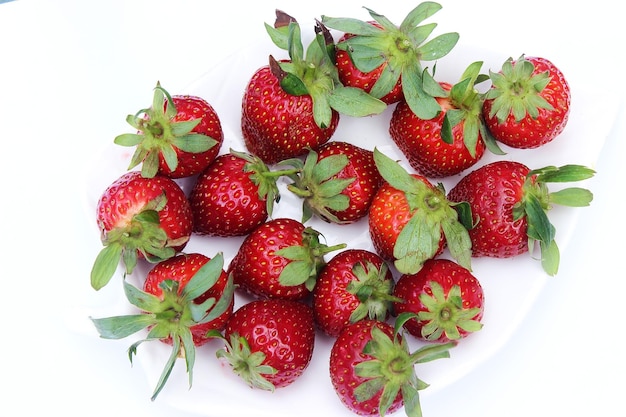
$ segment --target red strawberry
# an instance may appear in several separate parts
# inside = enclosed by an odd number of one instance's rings
[[[231,153],[221,155],[198,177],[190,194],[189,199],[194,218],[194,232],[205,235],[220,236],[242,236],[248,234],[265,221],[272,213],[274,203],[279,200],[279,191],[275,180],[281,175],[286,175],[288,171],[271,171],[259,158],[252,155],[231,150]]]
[[[289,45],[301,45],[300,28],[295,19],[277,9],[277,17],[274,27],[265,25],[275,45],[289,52],[289,59],[279,61],[270,56],[270,63],[256,71],[247,85],[243,96],[241,126],[245,144],[248,150],[269,164],[306,154],[307,148],[316,149],[331,138],[337,127],[340,114],[363,116],[382,112],[386,107],[385,103],[370,96],[361,90],[342,86],[337,78],[334,57],[334,43],[328,30],[319,23],[316,27],[317,38],[309,45],[305,59],[303,48],[289,47]]]
[[[375,250],[385,259],[393,262],[400,273],[416,273],[421,267],[424,261],[440,254],[446,245],[453,257],[466,267],[470,269],[471,243],[466,228],[459,220],[457,213],[440,186],[434,186],[424,177],[417,174],[411,174],[396,162],[375,149],[374,156],[378,170],[387,182],[382,185],[371,204],[369,212],[369,231]]]
[[[244,290],[259,297],[266,298],[279,298],[297,300],[305,299],[313,290],[319,271],[325,264],[324,254],[343,248],[345,244],[329,247],[319,241],[319,232],[311,228],[305,226],[299,221],[289,218],[276,218],[268,221],[258,227],[246,237],[230,265],[229,272],[232,273],[236,284]]]
[[[315,331],[312,310],[308,305],[297,301],[274,299],[270,300],[254,300],[237,309],[228,321],[224,334],[226,348],[218,351],[216,356],[226,359],[232,367],[233,371],[252,387],[268,390],[284,387],[293,383],[303,374],[311,360],[315,343]]]
[[[400,409],[403,405],[408,416],[421,416],[419,391],[429,386],[415,375],[415,364],[449,357],[449,349],[455,346],[453,342],[446,344],[429,344],[410,354],[406,340],[389,324],[375,320],[361,320],[346,327],[335,341],[331,349],[330,360],[330,374],[332,385],[341,401],[346,407],[358,415],[369,416],[384,416]]]
[[[551,62],[545,58],[521,56],[516,62],[510,59],[504,63],[500,72],[490,72],[492,87],[485,95],[483,110],[485,122],[495,139],[511,147],[527,149],[541,146],[551,141],[563,131],[568,121],[571,98],[570,88],[562,72]]]
[[[103,248],[96,258],[91,273],[91,286],[97,290],[105,286],[111,279],[121,259],[125,263],[125,274],[131,274],[139,259],[144,258],[151,262],[157,262],[171,257],[185,247],[192,233],[192,214],[188,200],[179,185],[172,179],[158,175],[152,178],[144,178],[139,171],[131,171],[124,174],[112,183],[103,193],[97,205],[97,223],[100,229]]]
[[[460,82],[454,85],[443,82],[438,84],[441,90],[437,100],[440,106],[440,112],[436,117],[428,119],[418,117],[404,100],[397,104],[392,115],[389,131],[392,139],[405,156],[412,167],[421,174],[428,177],[440,178],[457,174],[474,165],[483,157],[487,144],[494,153],[502,154],[488,134],[482,122],[482,101],[479,92],[473,87],[487,77],[479,74],[482,62],[474,62],[463,74]]]
[[[350,35],[336,45],[338,49],[346,51],[355,67],[362,73],[372,73],[371,77],[376,80],[369,90],[371,95],[378,98],[384,98],[393,91],[400,81],[403,94],[413,112],[425,119],[433,118],[441,110],[434,98],[424,86],[421,77],[424,72],[421,65],[422,61],[435,61],[448,54],[456,44],[459,38],[458,33],[445,33],[425,42],[437,25],[433,24],[418,25],[441,9],[439,4],[432,2],[423,2],[409,12],[401,24],[397,26],[383,16],[371,10],[368,10],[373,21],[362,21],[352,18],[334,18],[322,15],[322,23],[330,28],[342,31]],[[355,79],[354,81],[346,80],[346,85],[359,82]],[[346,61],[340,54],[337,60]]]
[[[139,132],[135,134],[123,134],[115,137],[115,143],[124,146],[137,147],[128,169],[131,169],[142,163],[142,176],[149,177],[159,174],[174,178],[188,177],[199,173],[207,167],[217,156],[224,138],[220,120],[213,107],[203,98],[187,95],[171,95],[157,83],[154,93],[152,107],[140,111],[135,115],[128,115],[126,121]]]
[[[126,296],[129,302],[141,310],[140,314],[91,319],[102,337],[108,339],[122,339],[144,329],[150,329],[147,337],[132,344],[128,351],[131,362],[140,344],[147,341],[159,340],[172,345],[172,353],[165,366],[152,396],[152,401],[156,398],[166,383],[178,357],[184,357],[191,387],[196,353],[196,347],[205,343],[207,329],[215,329],[224,326],[225,320],[232,313],[234,284],[227,278],[223,268],[223,255],[218,253],[212,260],[201,254],[177,255],[158,264],[149,272],[144,292],[133,286],[125,279],[123,283]]]
[[[287,186],[290,190],[303,199],[303,222],[306,223],[314,214],[329,222],[338,223],[352,223],[364,217],[367,213],[373,197],[382,183],[382,179],[374,163],[372,151],[360,147],[346,142],[332,141],[321,146],[318,151],[310,150],[304,164],[299,160],[293,160],[292,164],[301,168],[300,174],[294,177],[294,183]]]
[[[550,193],[546,184],[579,181],[589,178],[595,173],[592,169],[577,165],[566,165],[559,168],[553,166],[531,171],[525,164],[512,161],[497,161],[478,168],[461,179],[448,193],[448,198],[452,201],[469,203],[474,225],[469,232],[472,244],[473,256],[487,256],[501,258],[513,257],[526,252],[537,242],[540,247],[543,268],[551,275],[558,273],[559,251],[555,241],[555,229],[548,219],[547,212],[554,204],[576,207],[589,205],[593,197],[589,190],[573,187]]]
[[[393,303],[395,314],[414,313],[418,316],[404,323],[405,329],[411,334],[426,341],[443,342],[460,339],[482,328],[481,320],[484,312],[484,295],[482,287],[478,280],[470,271],[454,262],[447,259],[432,259],[425,262],[423,268],[415,274],[403,274],[398,280],[393,294],[402,301]]]
[[[355,65],[349,53],[349,47],[346,48],[337,48],[336,55],[336,62],[339,78],[343,85],[359,88],[370,93],[375,84],[381,76],[387,65],[387,61],[376,68],[368,72],[361,72]],[[400,77],[391,90],[379,99],[387,104],[394,104],[403,98],[401,81]],[[338,40],[338,45],[348,44],[347,41],[356,35],[350,33],[346,33]],[[381,29],[381,25],[374,21],[367,22]]]
[[[330,336],[338,336],[342,329],[349,324],[367,318],[383,321],[388,318],[392,300],[392,292],[394,283],[392,274],[383,259],[375,253],[360,249],[351,249],[339,253],[330,260],[320,273],[315,287],[313,291],[313,310],[318,327]]]

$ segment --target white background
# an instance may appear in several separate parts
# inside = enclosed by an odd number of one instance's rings
[[[123,117],[148,104],[146,100],[157,79],[172,92],[184,88],[216,64],[256,39],[267,36],[262,23],[273,23],[275,8],[281,8],[304,22],[322,14],[367,18],[360,6],[367,6],[398,23],[413,3],[381,1],[321,0],[313,2],[261,1],[35,1],[21,0],[0,5],[0,155],[2,202],[0,206],[0,236],[2,240],[2,378],[5,383],[0,402],[0,414],[14,416],[52,410],[68,416],[164,416],[173,411],[147,398],[152,386],[138,370],[131,370],[122,349],[112,355],[110,343],[70,331],[81,306],[100,301],[89,286],[89,270],[100,245],[85,220],[83,180],[89,167],[116,134],[128,130]],[[624,107],[620,107],[618,125],[599,127],[600,137],[587,137],[591,141],[606,141],[594,179],[589,185],[596,197],[591,207],[586,209],[563,258],[559,276],[549,280],[529,315],[509,341],[486,364],[423,403],[425,417],[501,417],[567,415],[620,416],[626,367],[623,343],[625,290],[623,266],[625,228],[619,205],[624,184]],[[529,0],[517,6],[499,0],[447,1],[435,19],[444,31],[459,31],[462,44],[494,50],[516,57],[522,53],[545,56],[560,66],[573,83],[614,99],[584,104],[616,113],[615,106],[623,106],[623,23],[614,3],[602,0],[578,6],[557,1]]]

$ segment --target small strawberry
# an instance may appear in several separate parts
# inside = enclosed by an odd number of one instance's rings
[[[271,391],[291,384],[299,378],[310,364],[315,344],[315,328],[311,307],[301,302],[280,299],[254,300],[237,309],[228,321],[224,334],[226,345],[225,349],[220,349],[217,353],[218,358],[225,358],[235,373],[241,377],[249,386]]]
[[[329,222],[345,224],[355,222],[366,215],[373,197],[382,183],[382,179],[374,163],[372,151],[360,147],[346,142],[332,141],[321,146],[318,151],[310,150],[304,164],[299,160],[286,161],[301,168],[298,174],[294,176],[294,183],[288,185],[288,189],[298,196],[303,199],[303,223],[307,222],[314,214]]]
[[[342,329],[349,324],[367,318],[383,321],[388,318],[393,299],[392,294],[394,283],[392,274],[384,260],[375,253],[360,249],[350,249],[339,253],[329,260],[327,264],[320,273],[315,287],[313,291],[313,310],[318,327],[330,336],[338,336]]]
[[[493,87],[486,92],[483,109],[485,122],[495,139],[511,147],[525,149],[539,147],[551,141],[563,131],[568,122],[571,98],[570,88],[562,72],[551,62],[545,58],[521,56],[517,61],[509,59],[504,63],[500,72],[490,72]]]
[[[424,177],[418,174],[410,174],[400,164],[381,153],[378,149],[374,149],[374,158],[377,166],[386,183],[382,185],[371,204],[369,212],[369,232],[375,249],[384,259],[392,261],[400,273],[416,273],[422,266],[423,262],[440,254],[446,245],[454,259],[470,270],[471,259],[471,242],[466,229],[452,203],[447,199],[442,186],[434,186]]]
[[[213,107],[203,98],[187,95],[170,95],[158,82],[154,92],[152,107],[141,110],[136,114],[127,116],[127,122],[139,132],[134,134],[123,134],[116,137],[114,141],[118,145],[137,148],[127,169],[131,169],[142,163],[142,176],[151,177],[158,174],[174,178],[188,177],[197,174],[206,168],[217,156],[224,138],[220,120]]]
[[[125,274],[131,274],[139,259],[145,259],[151,262],[158,262],[173,256],[185,247],[192,233],[192,214],[189,202],[182,189],[173,179],[159,175],[151,178],[144,178],[139,171],[131,171],[124,174],[116,180],[104,191],[97,204],[97,223],[101,233],[101,240],[104,247],[97,256],[91,272],[91,286],[98,291],[110,281],[121,260],[125,267]]]
[[[454,346],[454,342],[443,344],[429,344],[410,354],[406,339],[399,334],[404,318],[400,318],[395,329],[388,323],[375,320],[362,320],[347,326],[336,339],[331,349],[330,360],[330,376],[333,387],[342,403],[356,414],[366,416],[383,416],[394,412],[404,407],[407,416],[421,416],[419,392],[429,385],[418,378],[415,371],[416,364],[449,357],[449,350]]]
[[[349,18],[337,18],[322,16],[322,23],[330,28],[342,31],[351,35],[336,45],[338,49],[347,51],[355,67],[363,73],[377,72],[372,76],[378,78],[369,91],[372,96],[379,98],[387,96],[400,81],[403,95],[412,111],[426,120],[435,117],[441,109],[432,93],[423,82],[422,61],[435,61],[448,54],[458,42],[459,37],[458,33],[445,33],[425,42],[436,27],[434,23],[419,25],[442,8],[439,4],[432,2],[423,2],[410,11],[399,26],[395,25],[384,16],[368,9],[369,14],[375,23]]]
[[[402,301],[393,303],[395,314],[414,313],[418,316],[405,322],[404,327],[409,333],[423,340],[435,342],[445,342],[453,340],[458,340],[482,328],[481,320],[484,312],[484,293],[481,285],[477,278],[467,269],[448,259],[432,259],[426,261],[422,269],[415,274],[402,274],[395,287],[393,294]]]
[[[495,153],[502,154],[482,122],[482,98],[474,86],[485,80],[488,76],[479,74],[482,62],[475,62],[468,67],[457,84],[453,85],[440,81],[441,91],[436,98],[441,108],[437,116],[429,119],[424,119],[417,116],[405,101],[401,101],[395,108],[390,121],[389,131],[392,139],[407,159],[412,168],[426,177],[440,178],[455,175],[476,164],[483,156],[487,147]]]
[[[305,155],[307,148],[316,149],[331,138],[338,125],[340,113],[357,117],[381,113],[386,107],[385,103],[372,97],[360,89],[342,86],[338,78],[334,59],[334,42],[328,30],[318,22],[315,28],[316,36],[307,49],[305,57],[299,24],[294,18],[277,9],[274,27],[266,24],[266,28],[273,42],[280,48],[289,52],[289,59],[277,60],[270,55],[269,65],[262,67],[254,73],[245,90],[242,102],[241,126],[245,145],[250,152],[258,156],[266,163],[273,164],[285,159]]]
[[[91,319],[103,339],[122,339],[144,329],[150,329],[146,338],[132,344],[129,349],[129,358],[131,362],[140,344],[147,341],[159,340],[172,346],[172,352],[165,366],[152,396],[152,400],[156,399],[166,383],[178,357],[184,357],[191,387],[197,347],[207,342],[206,332],[210,329],[222,328],[232,311],[234,285],[224,272],[222,254],[217,254],[212,260],[201,254],[177,255],[156,265],[149,273],[143,291],[133,286],[125,279],[123,283],[126,296],[129,302],[142,311],[138,314]]]
[[[319,237],[320,233],[310,227],[306,227],[300,222],[290,218],[277,218],[268,221],[255,229],[244,239],[229,268],[237,285],[244,290],[258,297],[267,298],[279,298],[297,300],[305,299],[313,289],[320,270],[326,263],[324,255],[335,250],[344,248],[345,244],[337,245],[330,247],[320,242]]]
[[[274,204],[279,201],[280,196],[276,181],[281,175],[286,175],[295,171],[271,171],[263,161],[253,155],[232,150],[227,154],[219,155],[214,162],[198,176],[189,196],[190,204],[194,219],[194,232],[205,235],[216,236],[242,236],[248,234],[271,216]]]
[[[540,246],[542,265],[547,274],[553,275],[557,274],[560,255],[555,239],[555,228],[548,219],[547,212],[554,204],[575,207],[588,206],[594,197],[589,190],[576,187],[567,188],[554,192],[548,190],[547,183],[561,183],[579,181],[592,177],[595,173],[591,169],[578,165],[567,165],[560,167],[549,166],[541,169],[531,170],[524,164],[512,161],[496,161],[481,167],[464,176],[448,193],[448,198],[452,201],[469,203],[474,225],[469,231],[473,256],[487,256],[499,258],[513,257],[526,252],[536,244]]]

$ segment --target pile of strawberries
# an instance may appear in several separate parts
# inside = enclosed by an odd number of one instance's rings
[[[197,348],[216,338],[224,343],[215,353],[252,387],[269,391],[292,384],[305,372],[313,355],[317,331],[334,338],[329,367],[331,382],[344,406],[361,415],[384,415],[404,407],[408,416],[420,415],[418,392],[428,385],[415,375],[415,364],[449,356],[450,349],[483,326],[484,294],[479,279],[472,274],[472,257],[511,257],[537,249],[544,270],[552,276],[558,272],[559,252],[547,213],[553,204],[578,207],[590,204],[592,193],[576,186],[551,192],[546,184],[588,180],[595,172],[578,164],[530,168],[519,162],[501,160],[470,170],[488,152],[504,156],[502,146],[521,149],[539,148],[562,133],[569,116],[570,90],[562,72],[545,58],[523,56],[505,61],[498,72],[481,73],[482,61],[471,63],[455,85],[437,79],[435,71],[422,65],[446,56],[458,42],[458,33],[446,33],[429,40],[435,24],[423,23],[442,7],[435,2],[422,2],[398,26],[370,9],[371,21],[323,16],[316,23],[314,40],[304,47],[298,21],[280,10],[273,26],[265,25],[274,45],[288,52],[288,59],[273,58],[252,75],[242,98],[241,127],[243,149],[222,149],[224,137],[219,116],[209,102],[197,96],[173,95],[157,83],[151,106],[126,119],[136,132],[115,137],[115,144],[136,149],[127,170],[103,192],[96,209],[103,247],[93,265],[90,282],[96,291],[110,283],[121,265],[125,296],[138,314],[92,319],[102,338],[121,339],[143,330],[146,336],[129,347],[131,361],[143,341],[158,340],[173,347],[151,399],[158,397],[178,359],[185,361],[190,384]],[[343,115],[358,118],[379,114],[394,105],[389,127],[390,138],[411,166],[405,167],[376,148],[368,149],[332,138]],[[374,251],[350,247],[350,242],[328,246],[323,235],[309,224],[313,217],[335,225],[366,224]],[[227,265],[223,253],[184,252],[193,235],[243,239],[234,258]],[[273,208],[280,202],[279,180],[301,203],[301,218],[273,217]],[[140,289],[127,279],[141,263],[150,266]],[[433,180],[464,174],[449,192]],[[418,350],[410,351],[408,337],[426,342]],[[190,180],[194,186],[186,193],[179,183]],[[476,86],[485,81],[491,84],[482,94]],[[241,296],[247,301],[240,306],[234,301]],[[337,42],[330,30],[341,32]]]

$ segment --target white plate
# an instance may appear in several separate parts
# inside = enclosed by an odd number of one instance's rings
[[[223,417],[247,415],[264,416],[293,416],[305,401],[314,415],[350,416],[354,415],[340,403],[331,385],[328,372],[328,360],[332,339],[319,334],[310,366],[298,381],[273,393],[250,389],[215,357],[215,350],[222,345],[216,340],[199,349],[194,374],[194,385],[189,391],[183,360],[177,363],[168,383],[156,401],[166,403],[183,411],[201,414],[212,413]],[[487,360],[500,349],[524,318],[548,279],[552,279],[543,272],[539,262],[525,255],[512,259],[473,259],[473,272],[484,287],[486,305],[482,330],[465,339],[451,351],[451,358],[417,366],[419,378],[431,385],[421,393],[422,402],[427,403],[432,394],[447,387]],[[477,166],[500,158],[520,161],[532,168],[573,163],[594,166],[607,135],[598,132],[598,126],[605,126],[607,133],[611,125],[613,115],[584,105],[598,99],[571,84],[573,98],[569,123],[562,135],[542,148],[533,150],[517,150],[506,148],[507,155],[501,158],[488,153]],[[225,136],[222,153],[229,149],[244,150],[240,129],[241,97],[248,80],[256,69],[265,64],[270,53],[278,58],[287,55],[266,40],[239,51],[192,84],[183,92],[201,96],[213,105],[221,119]],[[392,106],[381,115],[359,119],[343,116],[332,140],[346,141],[370,149],[375,146],[390,157],[406,162],[389,137],[388,124],[392,111]],[[132,150],[111,144],[95,162],[91,173],[86,179],[86,207],[88,218],[94,219],[96,203],[102,191],[126,170]],[[441,81],[455,82],[468,64],[478,60],[484,61],[483,71],[498,70],[508,55],[477,48],[458,48],[438,63],[436,78]],[[349,247],[373,250],[365,219],[355,224],[342,226],[330,225],[314,219],[309,224],[324,234],[328,244],[347,243]],[[159,343],[141,345],[133,368],[129,367],[128,372],[144,372],[150,386],[155,385],[169,353],[169,346]],[[222,250],[226,262],[230,262],[243,238],[213,238],[193,236],[185,251],[190,252],[198,251],[211,256]],[[578,217],[584,215],[584,210],[555,207],[549,214],[557,229],[557,241],[563,253],[573,235]],[[98,317],[121,314],[134,311],[125,304],[122,292],[106,288],[102,301],[96,303],[88,314]],[[275,209],[274,217],[292,217],[299,220],[301,203],[281,183],[282,199]],[[148,269],[139,267],[131,278],[138,283]],[[441,181],[448,190],[460,179],[461,175]],[[191,185],[189,180],[182,180],[183,188],[188,192]],[[100,239],[93,220],[94,240]],[[115,287],[120,278],[115,276],[110,287]],[[80,328],[96,337],[94,329]],[[237,305],[246,299],[237,294]],[[420,343],[411,338],[412,347],[417,347]],[[128,346],[140,336],[127,339]],[[590,142],[587,137],[600,138]],[[596,120],[592,125],[584,120]],[[100,343],[114,343],[103,339]],[[145,392],[146,400],[152,392]]]

